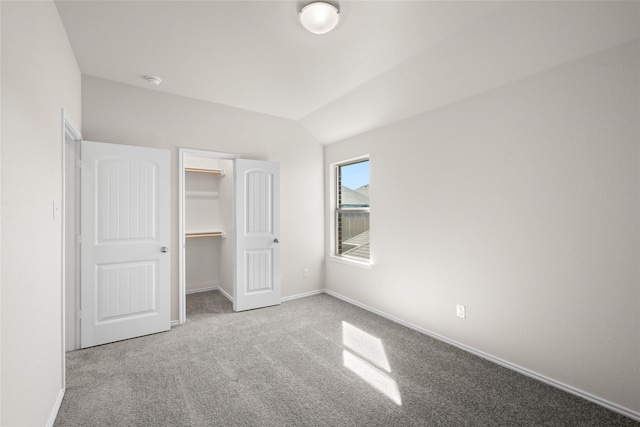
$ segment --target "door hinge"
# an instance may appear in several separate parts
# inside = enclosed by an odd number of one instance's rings
[[[75,167],[79,169],[83,168],[82,167],[82,160],[80,159],[76,159],[75,162]]]
[[[76,235],[75,240],[76,240],[76,244],[81,244],[82,242],[82,236],[80,235]]]

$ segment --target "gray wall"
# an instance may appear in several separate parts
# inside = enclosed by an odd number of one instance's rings
[[[83,75],[82,82],[83,135],[86,140],[171,149],[172,168],[172,248],[178,248],[178,199],[177,184],[178,148],[182,147],[240,154],[244,158],[279,162],[281,175],[281,207],[282,296],[286,297],[321,289],[323,285],[324,212],[323,205],[323,147],[304,130],[297,122],[239,109],[126,85]],[[172,320],[178,320],[178,250],[172,250]],[[304,268],[310,269],[310,278],[303,279]]]
[[[2,94],[1,131],[1,226],[2,231],[1,306],[1,407],[0,426],[42,426],[47,423],[62,395],[62,335],[61,229],[60,210],[54,219],[52,206],[61,207],[62,107],[76,126],[80,126],[80,73],[53,2],[4,2],[0,3],[2,40],[1,53]]]
[[[383,128],[325,147],[326,186],[330,163],[369,154],[371,161],[371,247],[374,266],[369,270],[326,260],[326,288],[400,319],[623,408],[640,413],[640,232],[639,154],[640,46],[637,42],[596,54]],[[466,304],[467,319],[456,318],[456,304]]]

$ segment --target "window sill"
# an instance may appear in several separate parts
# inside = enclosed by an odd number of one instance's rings
[[[360,268],[370,270],[372,269],[373,264],[372,262],[360,261],[350,258],[342,257],[333,255],[329,255],[329,260],[338,263],[349,265]]]

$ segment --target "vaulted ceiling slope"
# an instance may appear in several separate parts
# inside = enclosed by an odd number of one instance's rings
[[[590,2],[378,1],[354,0],[340,1],[341,21],[335,31],[322,35],[309,34],[298,22],[299,1],[55,1],[82,73],[135,86],[147,86],[142,76],[151,74],[161,76],[164,82],[156,90],[300,121],[320,142],[331,143],[433,109],[585,56],[640,38],[640,2]]]

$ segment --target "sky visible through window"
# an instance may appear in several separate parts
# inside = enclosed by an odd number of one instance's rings
[[[342,185],[351,189],[355,190],[359,188],[364,185],[369,185],[369,161],[362,162],[350,165],[341,167],[341,174],[342,172],[341,181]]]

